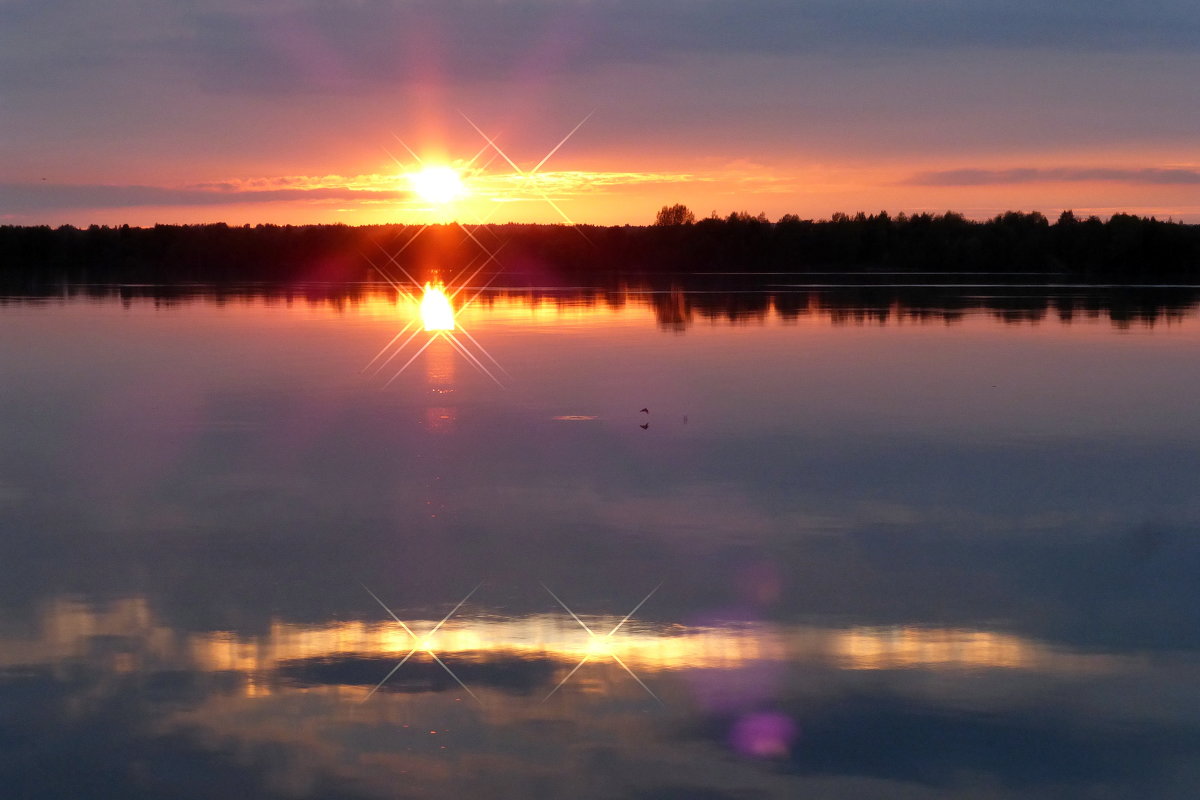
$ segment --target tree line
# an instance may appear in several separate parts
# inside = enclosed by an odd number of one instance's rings
[[[833,214],[829,220],[810,220],[788,213],[773,223],[763,214],[738,213],[696,221],[686,206],[663,206],[654,223],[663,233],[663,240],[689,249],[694,261],[748,267],[754,264],[798,271],[826,267],[942,272],[949,271],[1055,271],[1127,280],[1150,276],[1200,276],[1200,226],[1117,213],[1104,222],[1094,215],[1083,219],[1065,210],[1053,224],[1040,212],[1010,211],[984,221],[972,221],[953,211],[942,214]]]
[[[530,283],[591,275],[619,273],[886,270],[917,272],[1057,272],[1096,279],[1130,282],[1168,280],[1193,281],[1200,277],[1200,226],[1125,214],[1080,219],[1067,210],[1052,224],[1040,213],[1007,212],[985,221],[971,221],[959,214],[835,214],[828,220],[803,219],[791,213],[771,222],[765,215],[740,212],[697,220],[685,205],[664,206],[650,226],[617,226],[500,224],[480,226],[346,225],[258,226],[194,225],[51,227],[0,226],[0,280],[6,283],[77,282],[119,282],[358,281],[400,276],[402,271],[422,280],[436,273],[447,277],[479,268],[527,277]]]

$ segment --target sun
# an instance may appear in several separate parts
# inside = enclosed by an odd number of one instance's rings
[[[442,205],[452,202],[467,192],[461,173],[450,166],[426,166],[418,171],[407,174],[407,178],[412,189],[421,200],[438,205]]]

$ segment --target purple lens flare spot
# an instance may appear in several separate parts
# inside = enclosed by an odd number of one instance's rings
[[[787,756],[799,732],[797,726],[789,716],[779,712],[758,712],[742,716],[735,721],[730,732],[729,741],[734,750],[744,755],[759,758],[778,758]]]

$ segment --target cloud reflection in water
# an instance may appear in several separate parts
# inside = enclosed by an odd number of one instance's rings
[[[1140,662],[1135,657],[1077,652],[1006,633],[972,630],[907,627],[838,629],[762,622],[699,626],[652,624],[632,620],[606,646],[632,666],[647,673],[664,675],[708,670],[741,671],[759,663],[812,664],[847,670],[956,670],[995,669],[1074,673],[1119,671]],[[374,658],[394,660],[412,650],[412,638],[390,621],[347,620],[322,624],[298,624],[275,619],[265,635],[244,635],[229,631],[181,633],[157,618],[145,598],[128,598],[97,606],[60,596],[46,605],[33,636],[5,636],[0,665],[7,668],[100,660],[118,671],[189,670],[199,672],[236,672],[264,680],[297,663]],[[483,664],[498,660],[531,660],[568,668],[594,652],[589,636],[568,617],[552,613],[509,617],[481,614],[450,619],[426,643],[440,654],[454,654],[456,661]],[[583,616],[595,629],[609,629],[621,621],[620,617]],[[433,630],[439,620],[410,620],[413,630]]]

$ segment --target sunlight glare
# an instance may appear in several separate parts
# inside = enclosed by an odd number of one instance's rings
[[[464,194],[466,190],[462,177],[458,171],[448,166],[428,166],[416,172],[408,173],[407,178],[412,189],[419,198],[426,202],[438,205],[443,205],[451,202]]]
[[[455,317],[453,307],[441,284],[436,286],[426,283],[420,305],[420,317],[425,331],[453,331],[455,327]]]
[[[587,655],[594,657],[613,655],[612,643],[608,636],[598,636],[594,635],[589,638],[587,649]]]

